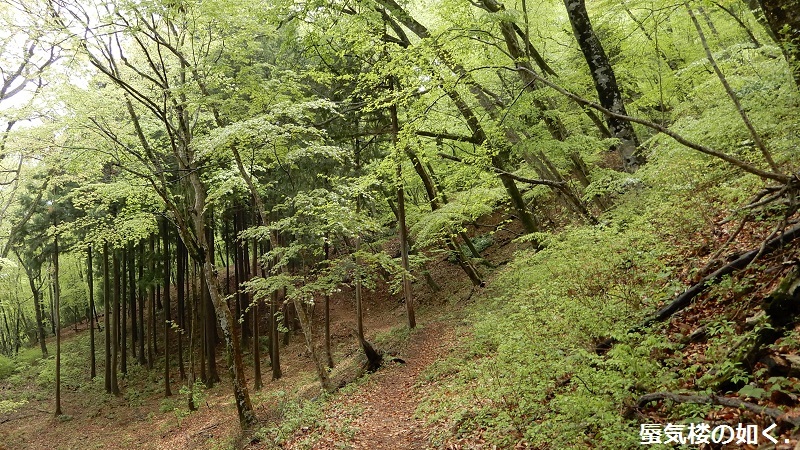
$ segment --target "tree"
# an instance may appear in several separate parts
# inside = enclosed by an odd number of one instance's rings
[[[760,0],[760,4],[769,27],[781,46],[791,71],[796,86],[800,90],[800,1],[796,0]]]
[[[397,21],[415,34],[419,38],[427,41],[443,64],[451,71],[457,75],[459,80],[469,87],[469,91],[493,120],[499,121],[501,116],[497,102],[488,94],[486,89],[475,81],[471,74],[447,50],[440,47],[436,42],[431,40],[432,36],[431,32],[393,0],[378,0],[378,4],[386,11],[385,18],[390,14],[396,17]],[[479,116],[475,111],[464,99],[454,86],[443,85],[447,95],[452,100],[459,112],[463,117],[472,133],[470,141],[488,146],[492,165],[503,170],[510,156],[509,151],[510,144],[518,143],[519,136],[512,130],[508,128],[501,129],[506,140],[489,140],[490,134],[480,122]],[[513,179],[501,173],[499,177],[508,194],[515,209],[527,232],[531,233],[539,231],[539,227],[524,201],[520,192]],[[406,34],[401,33],[400,45],[408,47],[411,43],[402,39]],[[399,30],[399,26],[392,29]]]
[[[624,101],[613,70],[604,49],[593,28],[586,9],[585,0],[564,0],[565,5],[574,35],[580,47],[589,68],[601,105],[612,112],[623,115],[627,115]],[[609,116],[606,120],[612,136],[620,140],[616,150],[620,153],[624,169],[630,172],[634,171],[645,161],[636,153],[639,145],[638,138],[630,122]]]
[[[172,394],[170,384],[170,331],[172,327],[170,293],[172,283],[170,275],[172,261],[170,255],[169,229],[167,220],[163,220],[161,224],[162,252],[162,263],[161,267],[163,278],[163,294],[162,298],[164,306],[164,337],[163,341],[164,353],[164,396],[169,398]]]
[[[87,279],[89,300],[88,319],[90,334],[90,363],[91,367],[90,372],[90,378],[93,379],[96,377],[96,363],[94,322],[95,314],[94,287],[94,276],[92,250],[92,246],[88,245],[86,250],[87,270]]]
[[[104,384],[106,393],[112,393],[112,369],[111,346],[112,341],[110,321],[111,312],[110,308],[111,300],[110,273],[109,268],[109,246],[107,242],[103,242],[103,249],[102,261],[103,273],[103,291],[104,313],[104,327],[105,333],[104,356]]]
[[[407,317],[407,321],[409,329],[416,328],[416,319],[410,281],[408,273],[409,269],[409,246],[407,234],[404,193],[405,189],[402,182],[402,167],[398,160],[396,173],[397,179],[397,190],[398,229],[402,266],[403,271],[402,276],[403,291],[404,295]],[[392,104],[390,108],[392,135],[392,142],[395,148],[395,152],[399,154],[401,153],[398,143],[399,123],[396,105]],[[392,79],[389,84],[393,84]]]
[[[61,58],[60,38],[48,32],[45,19],[33,14],[25,14],[36,8],[32,3],[9,1],[0,5],[0,28],[7,30],[0,38],[0,103],[4,113],[0,117],[0,192],[0,227],[5,226],[12,206],[16,203],[21,174],[29,157],[24,151],[11,151],[7,146],[12,130],[16,125],[36,118],[29,108],[45,86],[45,77],[49,68]],[[5,240],[0,246],[0,270],[3,270],[3,261],[7,258],[26,223],[33,214],[32,208],[19,217],[11,226]],[[43,193],[48,181],[45,177],[44,185],[39,192]]]
[[[59,257],[58,232],[56,229],[53,238],[53,244],[54,246],[52,258],[53,268],[53,286],[55,315],[54,319],[56,326],[56,352],[55,375],[55,408],[54,415],[57,417],[63,414],[61,406],[61,320],[60,316],[61,302],[61,292],[59,280]],[[54,213],[54,229],[58,227],[57,217]]]
[[[108,8],[108,15],[98,18],[108,28],[100,35],[81,4],[59,4],[53,11],[64,31],[72,33],[92,65],[123,92],[123,103],[133,126],[136,141],[132,141],[99,124],[108,139],[120,148],[138,167],[118,166],[149,183],[162,199],[169,215],[193,259],[202,265],[211,300],[224,336],[240,422],[243,427],[249,427],[255,420],[243,368],[238,324],[224,300],[208,235],[207,216],[207,188],[200,174],[200,158],[193,146],[193,132],[204,109],[190,110],[187,96],[192,88],[203,90],[202,68],[193,66],[183,50],[202,47],[211,52],[211,47],[200,42],[212,42],[200,23],[181,19],[200,11],[158,4]],[[155,124],[167,141],[160,141],[148,133]],[[124,39],[126,32],[138,37],[130,41]],[[179,183],[173,183],[172,176],[183,174]],[[120,40],[108,40],[106,36],[116,34]],[[81,31],[77,33],[70,21],[75,21]],[[170,58],[163,63],[154,63],[160,58]],[[129,48],[121,43],[130,42]]]

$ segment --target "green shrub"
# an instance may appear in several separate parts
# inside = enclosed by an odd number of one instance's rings
[[[13,360],[2,355],[0,355],[0,380],[6,379],[14,373],[16,369],[16,365]]]
[[[42,358],[41,349],[37,346],[38,347],[33,347],[21,349],[19,353],[15,356],[17,361],[28,365],[34,365],[38,363]]]
[[[455,358],[432,365],[421,379],[438,387],[430,390],[417,413],[438,424],[442,434],[433,437],[432,444],[441,445],[450,440],[479,434],[490,443],[508,449],[523,441],[535,448],[584,448],[632,448],[638,445],[638,424],[625,417],[624,412],[642,393],[678,387],[677,375],[652,355],[674,352],[673,344],[659,332],[649,334],[627,334],[661,300],[680,288],[674,269],[694,241],[688,238],[708,224],[710,218],[732,198],[741,197],[742,186],[749,182],[719,182],[731,174],[726,170],[709,170],[704,162],[695,160],[682,170],[672,166],[687,159],[655,161],[635,174],[642,182],[640,189],[619,192],[616,207],[603,215],[597,226],[576,226],[548,236],[546,249],[538,251],[519,251],[469,307],[475,330]],[[613,336],[618,342],[603,358],[593,353],[594,342]],[[709,209],[700,213],[692,204],[700,196]],[[663,181],[680,173],[681,180]]]
[[[308,401],[300,399],[288,399],[283,391],[279,391],[274,394],[278,397],[277,413],[279,419],[274,423],[260,429],[256,435],[260,440],[279,448],[299,430],[304,429],[310,434],[309,438],[313,439],[314,431],[325,424],[324,415],[324,402],[317,400]],[[301,448],[311,443],[301,442]],[[323,395],[322,399],[328,397]]]
[[[77,353],[67,352],[66,346],[61,356],[61,380],[62,388],[66,388],[75,390],[79,389],[88,381],[85,373],[86,367],[85,357]],[[55,357],[51,356],[46,359],[42,360],[39,365],[39,372],[36,378],[36,382],[39,387],[46,389],[54,388],[55,384]]]

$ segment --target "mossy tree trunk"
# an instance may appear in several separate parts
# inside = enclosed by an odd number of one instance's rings
[[[105,343],[104,341],[105,353],[104,361],[105,365],[105,375],[104,380],[106,393],[112,393],[111,380],[111,373],[112,363],[111,352],[111,343],[110,308],[111,298],[109,264],[109,247],[107,242],[103,243],[103,283],[104,319]]]
[[[627,115],[621,92],[618,86],[615,74],[602,45],[593,28],[586,9],[585,0],[564,0],[565,5],[574,34],[588,65],[601,105],[613,112],[618,114]],[[635,171],[644,161],[636,153],[639,144],[637,136],[631,123],[614,117],[606,117],[607,123],[612,135],[620,141],[617,150],[622,158],[623,168],[630,172]]]
[[[170,282],[170,268],[171,264],[170,253],[169,230],[168,222],[165,218],[161,223],[162,251],[163,298],[164,322],[164,339],[163,343],[164,349],[164,394],[166,398],[172,395],[170,383],[170,341],[171,319]]]

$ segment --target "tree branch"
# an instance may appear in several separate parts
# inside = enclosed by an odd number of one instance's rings
[[[533,185],[544,185],[561,190],[566,186],[566,182],[562,182],[540,179],[533,179],[520,176],[503,170],[493,166],[488,167],[494,172],[500,175],[503,175],[514,180]],[[439,157],[453,161],[464,163],[463,159],[444,153],[441,152],[437,153]]]

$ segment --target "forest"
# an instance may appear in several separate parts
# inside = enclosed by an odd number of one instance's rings
[[[734,448],[788,450],[800,445],[800,0],[271,0],[0,0],[0,449],[531,449]]]

